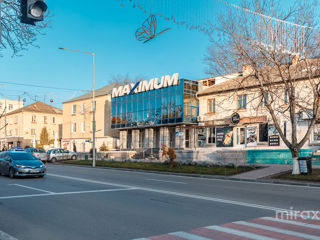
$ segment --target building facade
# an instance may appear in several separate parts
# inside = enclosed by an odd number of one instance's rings
[[[59,129],[61,128],[62,120],[62,110],[49,105],[39,101],[32,104],[15,110],[8,113],[6,117],[7,124],[6,128],[2,127],[0,132],[1,136],[0,135],[1,149],[5,146],[8,148],[20,146],[24,148],[27,146],[34,147],[38,144],[40,144],[40,136],[41,132],[44,127],[46,128],[49,136],[49,140],[56,141],[59,139]],[[5,119],[3,116],[0,120],[2,126],[5,126]]]
[[[23,107],[24,106],[24,102],[19,100],[2,99],[0,99],[0,113],[9,113],[13,111]]]
[[[63,103],[63,130],[62,147],[72,151],[85,152],[89,152],[92,147],[92,134],[93,136],[92,127],[93,114],[92,97],[92,93],[88,93]],[[119,139],[119,131],[111,129],[111,125],[110,121],[111,117],[111,92],[114,87],[118,86],[118,84],[112,84],[96,90],[95,102],[96,110],[95,116],[96,122],[96,147],[98,151],[103,144],[110,150],[116,148],[117,148]]]
[[[197,124],[197,119],[199,108],[196,96],[198,89],[198,82],[180,78],[177,73],[172,76],[163,76],[161,79],[155,78],[148,81],[141,81],[135,84],[129,84],[113,89],[112,100],[112,113],[111,128],[120,130],[120,149],[124,150],[137,149],[157,149],[161,148],[162,144],[180,149],[189,148],[193,145],[194,128]]]
[[[278,121],[285,137],[291,142],[292,130],[288,109],[288,96],[283,85],[279,84],[274,84],[274,91],[271,93],[266,92],[266,96],[261,95],[259,87],[251,85],[250,81],[244,82],[246,77],[245,73],[241,73],[221,83],[213,85],[209,87],[204,86],[198,94],[200,110],[198,119],[199,123],[198,133],[202,137],[198,141],[198,147],[203,147],[215,149],[223,148],[236,149],[287,149],[287,147],[281,138],[267,109],[266,104],[271,98],[271,94],[275,94],[273,102],[273,109],[279,112],[283,112],[286,114],[277,114]],[[296,112],[297,126],[297,140],[300,141],[304,136],[307,131],[309,124],[309,116],[304,112]],[[312,88],[308,87],[308,79],[295,82],[296,95],[297,99],[305,99],[306,102],[313,102],[310,98]],[[308,140],[302,148],[317,148],[320,142],[320,125],[316,124]],[[240,87],[240,83],[246,83],[246,87]]]

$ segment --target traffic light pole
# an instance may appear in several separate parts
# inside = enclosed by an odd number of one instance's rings
[[[96,126],[95,115],[96,108],[95,97],[95,53],[72,49],[64,48],[58,48],[61,50],[65,50],[77,52],[84,53],[92,55],[93,59],[93,79],[92,98],[92,112],[93,116],[92,123],[92,130],[93,134],[92,135],[93,138],[92,147],[93,152],[92,157],[93,155],[92,167],[95,167],[96,165],[96,159],[95,140]]]

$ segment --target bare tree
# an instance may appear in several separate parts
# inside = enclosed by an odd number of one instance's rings
[[[20,0],[0,0],[0,50],[7,49],[11,49],[14,55],[18,55],[22,51],[27,49],[27,46],[31,45],[35,46],[34,43],[38,34],[42,34],[42,30],[48,26],[48,21],[44,21],[38,22],[36,26],[24,24],[20,22]]]
[[[111,83],[119,83],[124,85],[126,84],[135,83],[141,81],[145,79],[143,76],[137,76],[134,78],[130,77],[128,73],[124,75],[120,74],[114,75],[111,77]]]
[[[206,60],[209,66],[208,73],[216,75],[221,75],[232,72],[240,72],[243,66],[248,66],[248,74],[242,77],[238,84],[237,89],[245,90],[254,88],[258,90],[257,98],[264,99],[266,108],[282,140],[290,150],[293,158],[293,174],[299,174],[298,160],[299,151],[309,138],[312,130],[319,117],[320,99],[320,42],[319,33],[316,29],[314,6],[307,1],[297,1],[286,10],[282,9],[280,1],[264,0],[243,1],[241,5],[226,4],[227,12],[220,15],[218,19],[219,23],[215,30],[215,34],[211,39],[212,45],[208,50]],[[308,129],[302,138],[298,140],[297,135],[297,117],[301,112],[308,115]],[[281,126],[281,119],[287,119],[291,124],[292,132],[291,136],[286,136]],[[283,104],[284,95],[288,98],[287,104]],[[259,104],[255,107],[258,111]]]

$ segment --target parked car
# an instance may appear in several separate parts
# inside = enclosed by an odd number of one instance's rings
[[[3,175],[9,175],[10,179],[18,176],[35,176],[42,177],[45,175],[46,169],[45,165],[37,158],[32,155],[31,153],[16,151],[9,151],[5,152],[1,152],[0,155],[0,174]]]
[[[7,151],[14,152],[24,152],[24,149],[20,148],[11,148]]]
[[[68,150],[60,148],[56,148],[58,149],[52,149],[47,151],[48,161],[53,162],[64,160],[76,160],[77,158],[77,153],[73,152],[71,152]]]
[[[34,156],[44,162],[48,161],[47,160],[47,154],[45,150],[41,148],[35,148],[29,147],[31,148],[27,148],[23,151],[31,153]]]

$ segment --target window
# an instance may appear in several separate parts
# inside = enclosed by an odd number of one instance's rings
[[[320,141],[320,124],[315,124],[314,128],[313,129],[312,138],[311,138],[313,143],[317,143],[315,142],[319,143]]]
[[[55,131],[53,130],[52,134],[55,139]]]
[[[82,106],[82,113],[85,113],[85,103],[83,103]]]
[[[81,125],[81,132],[85,132],[85,122],[82,122]]]
[[[44,124],[47,124],[47,116],[44,116]]]
[[[52,123],[55,124],[55,117],[52,118]]]
[[[35,129],[31,129],[31,135],[34,136],[36,135]]]
[[[72,105],[72,114],[76,114],[76,105],[74,105],[76,104]]]
[[[72,133],[75,133],[76,131],[76,123],[72,123]]]
[[[17,125],[18,121],[18,116],[16,116],[15,118],[15,122]]]
[[[9,130],[9,136],[12,136],[12,130]]]
[[[237,98],[238,109],[246,109],[247,101],[247,96],[246,94],[244,95],[238,95]]]
[[[284,131],[283,129],[284,133],[284,137],[286,137],[287,133],[287,123],[288,122],[284,121]]]
[[[268,142],[268,123],[262,123],[260,124],[259,125],[259,142]]]
[[[9,104],[9,110],[12,110],[13,108],[13,104]]]
[[[288,89],[285,90],[284,100],[284,104],[288,104]]]
[[[32,115],[32,123],[36,123],[36,115]]]
[[[262,95],[263,101],[263,105],[265,108],[269,99],[269,94],[267,90],[265,93],[265,96]]]
[[[208,102],[208,113],[215,113],[215,99],[209,99]]]
[[[209,128],[208,129],[208,143],[215,143],[216,142],[215,139],[215,128],[213,127]]]

